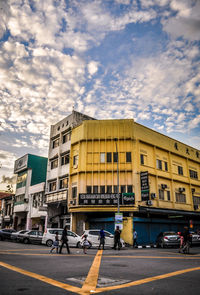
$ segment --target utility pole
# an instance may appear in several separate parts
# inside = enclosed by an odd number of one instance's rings
[[[120,203],[119,188],[119,159],[118,150],[117,146],[118,138],[114,138],[115,143],[116,145],[117,161],[117,200],[118,208],[117,212],[120,213]]]

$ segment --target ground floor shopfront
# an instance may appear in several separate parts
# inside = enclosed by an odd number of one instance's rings
[[[138,236],[138,245],[154,245],[156,241],[156,238],[160,232],[171,231],[177,232],[183,230],[184,226],[189,226],[192,231],[197,231],[200,227],[200,214],[198,213],[175,210],[158,210],[147,210],[150,208],[142,207],[137,211],[129,213],[130,212],[123,212],[123,224],[122,237],[126,243],[131,245],[133,241],[133,229],[137,230]],[[102,228],[114,234],[115,222],[115,212],[87,212],[77,213],[73,212],[72,215],[72,230],[76,232],[81,235],[85,229],[100,229]]]

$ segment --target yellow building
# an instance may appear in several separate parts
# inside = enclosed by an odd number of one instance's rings
[[[128,243],[132,244],[132,232],[134,226],[138,234],[139,243],[154,243],[156,237],[160,231],[171,230],[177,231],[192,222],[193,229],[200,228],[200,151],[134,122],[134,120],[124,119],[126,120],[103,120],[85,121],[80,125],[72,130],[71,143],[69,189],[69,210],[72,215],[72,229],[79,233],[88,228],[102,228],[113,231],[114,227],[114,216],[118,209],[123,213],[123,227],[122,236]],[[118,202],[118,188],[120,193]]]

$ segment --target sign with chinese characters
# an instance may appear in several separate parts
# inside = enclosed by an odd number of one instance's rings
[[[117,206],[118,204],[118,194],[102,194],[98,193],[100,194],[79,194],[79,205],[112,205]],[[119,204],[122,205],[134,205],[135,203],[135,195],[132,193],[126,193],[128,194],[123,194],[123,198],[121,194],[119,194]]]
[[[140,172],[140,176],[141,188],[141,199],[142,201],[146,201],[149,200],[149,186],[148,171],[144,171],[146,172]]]

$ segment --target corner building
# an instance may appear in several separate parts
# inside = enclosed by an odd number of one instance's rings
[[[114,214],[118,208],[118,187],[120,195],[119,200],[120,210],[123,214],[123,227],[122,236],[127,243],[132,243],[132,232],[134,227],[138,233],[138,242],[144,244],[155,243],[156,237],[161,231],[180,230],[186,225],[190,225],[192,230],[200,229],[200,151],[134,122],[134,120],[124,119],[126,120],[105,120],[85,121],[71,131],[71,152],[68,207],[72,217],[72,229],[80,234],[85,229],[102,228],[114,232]]]

